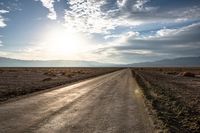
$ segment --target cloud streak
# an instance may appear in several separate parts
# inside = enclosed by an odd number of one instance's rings
[[[3,18],[3,14],[8,13],[10,12],[6,10],[0,10],[0,28],[3,28],[7,26],[5,22],[6,21],[4,17]]]
[[[49,15],[48,13],[47,17],[52,20],[56,20],[57,16],[56,12],[54,8],[54,2],[56,1],[52,0],[39,0],[41,1],[43,6],[47,8],[49,11]]]
[[[9,11],[5,10],[0,10],[0,28],[3,28],[7,26],[8,25],[4,22],[6,21],[4,17],[3,18],[3,14],[9,13]],[[0,46],[3,46],[3,42],[0,40]],[[2,37],[0,34],[0,38]]]

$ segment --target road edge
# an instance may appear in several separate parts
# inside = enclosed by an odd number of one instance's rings
[[[4,101],[0,101],[0,106],[7,103],[16,101],[22,99],[32,96],[33,96],[44,93],[52,91],[58,89],[65,87],[66,87],[82,82],[96,78],[98,78],[102,76],[106,76],[105,75],[113,73],[119,71],[123,70],[125,69],[121,69],[113,71],[98,75],[90,77],[83,79],[78,80],[73,82],[68,83],[59,85],[54,87],[48,88],[43,90],[37,91],[30,93],[24,94],[26,95],[21,95],[8,99]]]

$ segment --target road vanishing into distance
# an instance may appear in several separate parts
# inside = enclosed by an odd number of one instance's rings
[[[144,101],[141,94],[140,89],[132,75],[131,70],[127,69],[122,70],[111,73],[91,79],[68,86],[32,95],[0,104],[0,133],[27,133],[31,132],[42,133],[149,133],[154,132],[154,130],[144,105]]]

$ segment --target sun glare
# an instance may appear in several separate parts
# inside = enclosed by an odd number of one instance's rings
[[[74,32],[71,30],[63,29],[59,28],[55,28],[48,31],[47,32],[45,35],[43,40],[44,40],[46,46],[46,50],[50,53],[53,54],[66,55],[70,55],[79,53],[85,51],[87,47],[88,43],[85,38],[78,33]]]

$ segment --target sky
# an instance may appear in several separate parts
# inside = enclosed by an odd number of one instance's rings
[[[121,63],[123,64],[150,61],[154,61],[168,58],[172,58],[196,56],[200,56],[200,0],[0,0],[0,57],[4,57],[28,60],[77,60],[96,61],[106,63]]]

